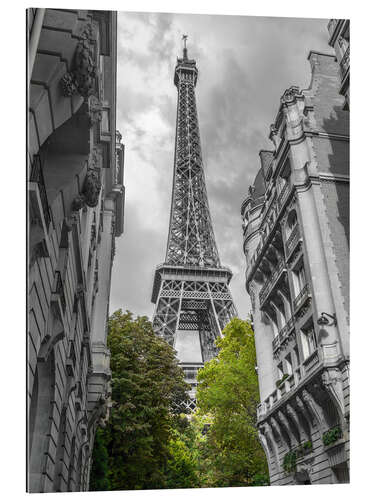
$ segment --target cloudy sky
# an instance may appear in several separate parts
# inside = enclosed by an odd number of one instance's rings
[[[173,84],[173,75],[176,59],[182,52],[181,34],[187,33],[189,57],[196,59],[199,71],[196,93],[207,188],[214,229],[222,264],[231,268],[233,275],[231,289],[240,317],[246,318],[250,301],[244,286],[245,260],[242,248],[242,235],[240,205],[259,167],[259,149],[272,149],[268,137],[269,128],[277,113],[280,96],[287,87],[295,84],[305,89],[310,84],[310,68],[306,57],[311,49],[332,53],[328,43],[327,20],[253,17],[131,13],[121,12],[118,17],[118,62],[117,127],[122,134],[125,145],[125,232],[116,242],[116,254],[113,268],[110,313],[119,308],[128,309],[136,314],[152,317],[154,306],[150,300],[155,266],[164,261],[167,241],[172,183],[177,92]]]

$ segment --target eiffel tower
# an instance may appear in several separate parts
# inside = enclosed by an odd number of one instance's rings
[[[184,371],[186,381],[191,384],[190,401],[186,404],[194,410],[197,381],[197,370],[218,353],[214,342],[230,319],[237,314],[228,285],[233,275],[229,269],[221,266],[212,225],[207,196],[202,158],[195,92],[198,74],[196,61],[188,58],[186,43],[186,35],[184,35],[183,58],[178,58],[173,80],[178,90],[177,119],[175,147],[174,172],[168,241],[165,262],[157,267],[155,272],[152,296],[152,302],[156,304],[153,322],[154,331],[176,349],[179,362]]]

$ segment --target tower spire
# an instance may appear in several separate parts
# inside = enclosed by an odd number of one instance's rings
[[[186,60],[188,59],[187,53],[187,49],[186,42],[188,37],[189,36],[185,34],[182,36],[183,44],[184,42],[183,53],[183,59]]]

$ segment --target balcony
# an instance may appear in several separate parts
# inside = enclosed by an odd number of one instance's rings
[[[284,260],[280,260],[275,269],[273,270],[271,275],[265,283],[259,293],[260,304],[261,303],[262,304],[271,291],[278,280],[283,271],[286,271],[285,265],[285,261]]]
[[[278,213],[280,212],[282,208],[284,203],[288,197],[291,191],[292,191],[292,187],[287,183],[286,183],[281,191],[277,200]]]
[[[309,287],[307,283],[306,283],[295,299],[293,301],[294,310],[296,311],[305,301],[310,295],[309,291]]]
[[[289,336],[289,335],[295,327],[295,323],[293,318],[290,318],[277,335],[272,342],[273,352],[277,351],[278,349]]]
[[[301,238],[301,237],[298,225],[295,225],[292,231],[285,244],[285,248],[286,256],[287,260],[290,257],[294,250],[298,242]]]
[[[319,355],[318,349],[317,349],[309,355],[303,362],[304,371],[305,375],[309,374],[313,369],[314,367],[318,365],[320,360]]]
[[[268,223],[268,228],[267,235],[263,234],[250,260],[246,273],[246,279],[253,274],[255,265],[264,248],[266,248],[269,242],[272,238],[274,234],[274,230],[286,201],[293,190],[293,186],[286,183],[280,193],[280,194],[273,198],[267,208],[264,207],[265,214],[273,214],[273,221]],[[259,227],[261,229],[266,227],[266,219],[264,215]],[[244,240],[249,236],[250,232],[248,224],[245,228]]]

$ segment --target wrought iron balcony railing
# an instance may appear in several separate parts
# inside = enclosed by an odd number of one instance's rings
[[[306,283],[293,302],[294,308],[295,309],[297,309],[306,299],[309,295],[309,288],[308,283]]]
[[[281,273],[285,268],[285,261],[281,259],[273,271],[271,275],[265,283],[260,291],[259,296],[260,302],[262,303],[265,299],[276,282]]]
[[[297,242],[300,238],[300,233],[298,225],[296,224],[286,242],[285,247],[286,251],[286,255],[288,258],[291,254]]]
[[[290,332],[294,327],[295,326],[294,319],[291,317],[279,332],[280,341],[282,341],[287,337]]]
[[[350,67],[350,46],[348,46],[347,50],[346,50],[340,63],[340,67],[342,76],[343,79],[345,77]]]
[[[292,189],[292,188],[287,182],[283,187],[282,191],[281,191],[277,201],[278,211],[280,211],[286,199],[289,195]]]
[[[303,363],[305,375],[307,375],[319,362],[320,361],[318,349],[317,349],[311,353],[306,359]]]
[[[273,351],[276,351],[280,346],[283,342],[289,335],[295,326],[295,323],[293,318],[291,317],[279,332],[277,336],[273,339],[272,343]]]
[[[259,226],[260,230],[265,230],[266,224],[268,227],[267,234],[263,233],[254,253],[250,260],[247,276],[253,272],[254,265],[263,249],[266,246],[273,236],[273,231],[285,202],[294,187],[286,183],[277,197],[274,197],[271,203],[264,213],[268,213],[267,221],[264,217]],[[247,238],[250,232],[249,225],[246,225],[244,231],[244,239]]]
[[[30,182],[34,182],[38,184],[40,197],[46,226],[48,230],[51,219],[48,202],[45,186],[42,168],[40,157],[39,155],[34,155],[33,161],[31,167],[30,178]]]

